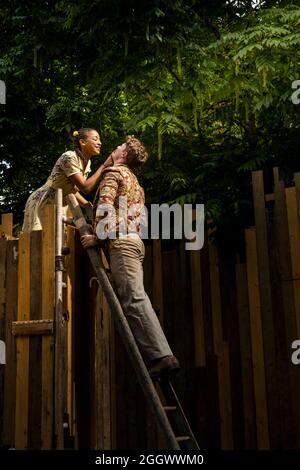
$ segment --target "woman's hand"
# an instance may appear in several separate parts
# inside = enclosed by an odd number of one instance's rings
[[[111,153],[107,158],[103,164],[103,167],[106,168],[110,166],[113,166],[114,165],[114,161]]]
[[[94,235],[85,235],[81,236],[80,240],[83,247],[86,249],[90,247],[95,246],[98,244],[98,238],[97,236],[93,234]]]

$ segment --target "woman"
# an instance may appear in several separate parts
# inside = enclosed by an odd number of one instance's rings
[[[95,129],[89,128],[82,128],[73,133],[75,147],[75,151],[68,151],[62,154],[57,161],[49,177],[44,185],[32,193],[26,203],[22,232],[29,232],[42,229],[40,218],[40,209],[47,204],[53,204],[55,201],[56,188],[62,188],[63,192],[63,204],[67,205],[65,197],[70,193],[74,193],[80,205],[88,204],[88,201],[78,192],[89,193],[99,181],[104,168],[113,164],[111,156],[108,157],[104,164],[99,167],[91,177],[87,178],[91,170],[90,168],[91,164],[90,160],[92,156],[100,154],[101,144],[99,133]]]

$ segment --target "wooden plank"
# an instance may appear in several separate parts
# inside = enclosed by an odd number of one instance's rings
[[[76,280],[74,288],[76,292],[76,300],[74,316],[74,341],[76,346],[74,349],[75,354],[74,367],[76,392],[76,445],[80,449],[88,448],[91,442],[91,401],[91,368],[95,366],[91,362],[90,342],[91,344],[91,318],[92,318],[89,280],[91,276],[91,268],[85,252],[82,248],[77,231],[76,236]]]
[[[17,337],[16,342],[17,361],[16,368],[16,408],[15,431],[15,443],[16,449],[26,449],[28,445],[28,402],[29,368],[29,338],[25,337]],[[19,239],[19,254],[18,277],[18,320],[29,320],[30,312],[30,233],[22,233]]]
[[[299,232],[300,222],[299,214],[300,212],[300,198],[297,199],[300,194],[300,173],[298,173],[299,181],[299,188],[287,188],[286,191],[287,211],[289,236],[290,240],[290,248],[292,268],[292,273],[294,292],[295,312],[297,333],[295,337],[300,338],[300,230]]]
[[[12,322],[11,331],[14,336],[19,336],[42,335],[52,335],[54,327],[53,324],[53,320],[47,319],[49,320],[40,320],[20,321],[16,321]]]
[[[67,411],[69,418],[70,435],[75,436],[76,419],[75,406],[74,368],[74,344],[73,340],[74,330],[74,314],[75,292],[74,285],[75,287],[75,229],[71,226],[67,226],[67,245],[70,250],[70,254],[65,257],[67,277],[67,307],[68,317],[67,360]]]
[[[201,265],[201,252],[198,250],[192,250],[190,253],[190,262],[191,284],[191,288],[193,308],[194,341],[195,353],[195,365],[203,368],[206,364],[205,339],[204,333],[204,329],[203,306],[202,301],[203,293],[202,288]]]
[[[5,327],[6,315],[5,311],[6,293],[5,287],[6,281],[6,247],[7,247],[5,239],[0,239],[0,340],[3,341],[5,337]],[[5,370],[6,366],[0,365],[0,424],[3,420],[4,404],[3,400],[4,384],[4,378]],[[2,433],[2,429],[0,427],[0,446],[2,445],[3,439]]]
[[[296,191],[297,209],[298,219],[299,227],[300,225],[300,173],[295,173],[294,175],[295,187]]]
[[[42,340],[40,335],[31,335],[29,342],[29,396],[28,419],[28,449],[41,449],[41,430],[42,386],[41,382],[42,360]],[[42,254],[42,231],[33,231],[30,235],[30,283],[31,287],[30,298],[30,322],[34,321],[39,323],[41,317],[42,303],[42,266],[41,262]]]
[[[271,448],[276,448],[278,440],[279,406],[277,369],[276,364],[275,336],[274,327],[272,298],[270,268],[269,249],[268,245],[266,211],[265,208],[263,175],[262,171],[254,171],[252,175],[253,195],[255,222],[256,229],[255,233],[256,237],[257,256],[260,296],[260,302],[262,323],[264,344],[264,356],[266,387],[268,402],[269,435]]]
[[[271,233],[269,238],[275,237],[273,251],[277,255],[273,257],[272,276],[275,280],[273,292],[273,298],[275,299],[274,312],[274,321],[276,345],[277,357],[277,371],[281,385],[278,389],[278,393],[280,397],[280,421],[278,427],[281,431],[281,444],[283,448],[297,448],[299,444],[296,422],[300,419],[298,402],[298,398],[300,391],[300,381],[297,386],[296,374],[299,376],[290,360],[290,351],[291,343],[295,338],[296,322],[292,266],[289,233],[288,218],[286,202],[286,194],[283,182],[279,180],[278,171],[274,170],[274,183],[275,198],[273,224],[271,228]],[[277,298],[279,293],[282,298]],[[296,224],[297,222],[297,212],[296,215]]]
[[[231,410],[230,376],[230,368],[228,352],[228,345],[223,340],[221,299],[219,271],[218,256],[216,245],[209,244],[210,270],[211,294],[212,312],[213,338],[214,352],[217,357],[218,375],[219,393],[219,397],[221,428],[221,449],[233,449],[233,444],[232,415]]]
[[[214,347],[213,352],[217,354],[222,351],[223,335],[222,328],[221,297],[219,283],[219,275],[218,256],[217,249],[214,245],[210,243],[209,246],[209,256],[210,270],[211,292],[212,315],[213,337],[213,345]]]
[[[5,311],[6,309],[5,328],[6,358],[6,363],[4,381],[4,402],[3,425],[3,445],[6,447],[14,447],[15,425],[15,411],[16,389],[16,363],[15,340],[11,333],[11,327],[12,323],[17,317],[17,299],[16,292],[18,292],[18,241],[14,240],[10,241],[7,241],[7,254],[6,269],[7,275],[6,302]]]
[[[245,264],[236,264],[236,280],[237,302],[239,325],[240,340],[239,345],[241,357],[242,382],[243,396],[244,428],[244,449],[255,449],[257,445],[256,434],[255,409],[253,375],[253,370],[251,344],[250,316],[249,311],[248,285],[247,282],[247,268]]]
[[[267,400],[265,378],[265,367],[262,325],[261,314],[262,316],[259,285],[258,264],[257,258],[256,239],[255,229],[252,228],[245,231],[246,245],[247,273],[249,302],[251,335],[252,357],[254,388],[256,415],[257,441],[257,449],[269,449],[270,445],[269,440]]]
[[[276,357],[277,357],[276,366],[278,381],[280,385],[277,390],[279,399],[277,437],[278,446],[282,448],[288,448],[293,447],[294,437],[296,437],[294,418],[292,411],[291,401],[292,399],[290,387],[291,377],[291,363],[287,353],[286,335],[290,327],[286,323],[290,324],[291,319],[295,318],[293,298],[293,288],[291,280],[291,268],[287,218],[285,191],[283,182],[279,180],[279,175],[278,168],[274,168],[274,203],[273,213],[268,225],[268,234],[269,252],[275,255],[270,257],[270,269],[272,285],[274,329],[275,335]]]
[[[102,291],[98,287],[97,291],[95,309],[95,404],[96,425],[95,442],[95,448],[108,450],[112,449],[111,401],[110,352],[110,343],[111,321],[109,308]]]
[[[54,268],[55,264],[55,208],[51,204],[44,207],[41,217],[43,227],[42,244],[42,282],[43,286],[42,301],[42,319],[54,319],[55,274]],[[53,375],[53,356],[54,338],[51,336],[44,336],[42,339],[42,403],[41,426],[41,449],[49,449],[53,448]]]
[[[163,329],[164,321],[163,294],[162,268],[161,240],[153,240],[153,256],[152,260],[153,264],[153,295],[152,304],[158,316],[158,317]]]
[[[11,213],[7,213],[9,214],[2,214],[1,229],[0,233],[3,234],[9,238],[11,238],[13,234],[12,232],[13,228],[13,214]]]
[[[228,342],[222,342],[222,350],[218,356],[218,364],[219,386],[219,394],[221,406],[220,405],[221,417],[221,437],[222,449],[234,449],[233,434],[232,411],[231,384],[230,379],[230,370],[229,347]]]
[[[284,316],[286,337],[284,360],[288,367],[285,367],[285,373],[289,373],[290,394],[288,397],[290,408],[290,414],[288,422],[290,430],[290,435],[286,432],[284,433],[285,443],[285,448],[291,448],[298,449],[300,445],[300,431],[297,423],[300,423],[300,405],[299,401],[300,387],[300,379],[299,372],[291,362],[290,358],[291,344],[295,338],[300,338],[300,240],[300,234],[297,210],[296,188],[287,188],[285,192],[287,219],[288,243],[290,255],[289,264],[290,262],[290,273],[291,279],[282,283],[286,290],[289,285],[288,293],[292,297],[288,300],[292,303],[292,307],[286,311]]]
[[[208,274],[210,271],[209,244],[207,242],[201,250],[201,269],[202,291],[204,294],[202,300],[203,308],[204,330],[205,341],[206,357],[215,355],[214,354],[213,329],[212,324],[212,314],[211,310],[212,306],[211,297],[211,288],[210,277]]]
[[[62,193],[60,188],[56,193],[56,223],[55,225],[56,229],[55,238],[56,242],[55,246],[55,259],[59,262],[55,263],[55,334],[54,367],[54,422],[55,448],[61,451],[64,447],[64,429],[63,427],[66,402],[66,359],[67,354],[66,341],[66,335],[67,325],[64,306],[63,279],[64,263],[62,259],[62,247],[64,236],[64,228],[62,220]]]

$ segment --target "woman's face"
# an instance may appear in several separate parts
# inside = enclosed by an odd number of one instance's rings
[[[84,153],[84,155],[89,157],[93,155],[97,155],[100,154],[101,148],[101,143],[100,136],[97,131],[91,130],[93,131],[89,131],[85,139],[80,139],[81,148]]]

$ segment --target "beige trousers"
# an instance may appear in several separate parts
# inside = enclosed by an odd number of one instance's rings
[[[120,302],[133,334],[140,351],[146,364],[161,357],[173,354],[168,343],[152,305],[144,289],[143,274],[143,269],[142,265],[145,253],[144,243],[137,235],[134,239],[129,236],[109,241],[110,266]]]

